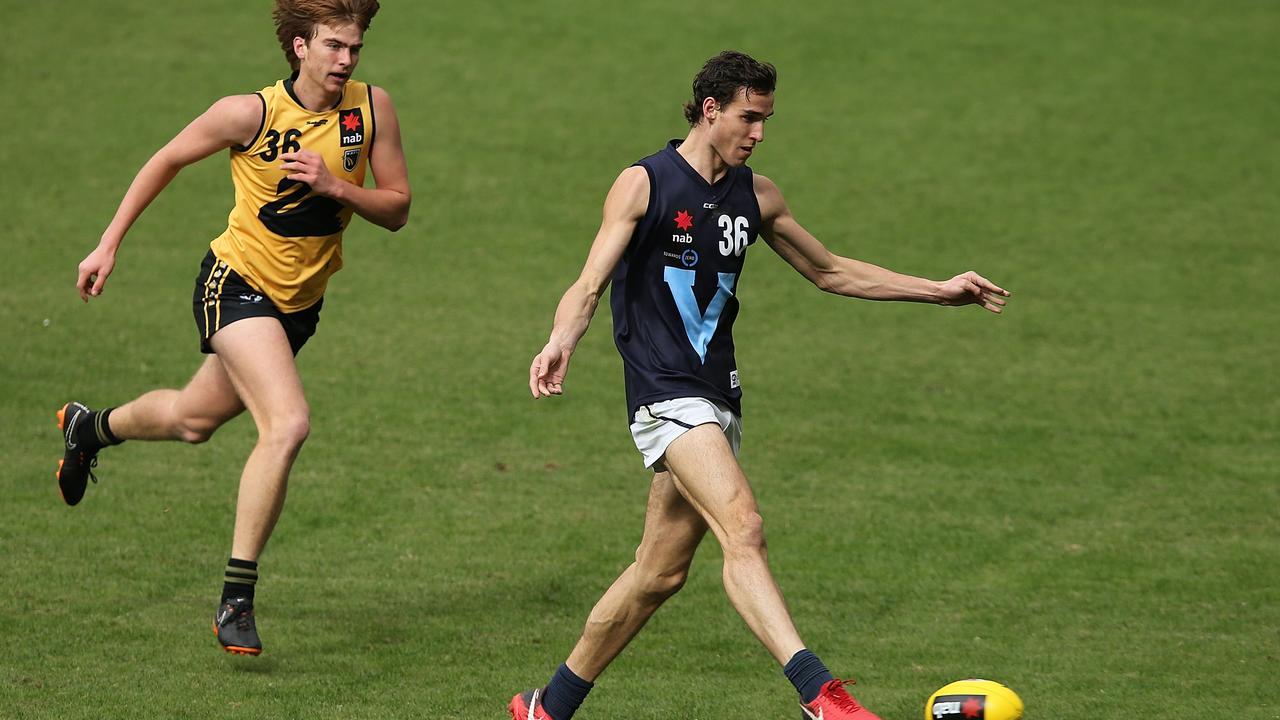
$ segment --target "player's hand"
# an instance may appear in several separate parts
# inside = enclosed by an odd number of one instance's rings
[[[99,296],[105,287],[107,279],[113,270],[115,262],[115,252],[100,245],[93,251],[79,264],[76,286],[82,301],[87,303],[90,297]]]
[[[973,271],[968,271],[941,283],[942,305],[954,306],[976,304],[989,311],[997,314],[1001,313],[1006,303],[1005,299],[1010,293]]]
[[[296,152],[284,153],[279,157],[283,162],[280,167],[284,170],[289,172],[287,179],[300,181],[308,184],[316,194],[328,197],[332,196],[339,180],[330,173],[320,154],[309,150],[303,149]]]
[[[534,399],[563,394],[563,384],[572,350],[563,348],[556,344],[549,342],[544,348],[533,360],[530,367],[529,380],[529,386]]]

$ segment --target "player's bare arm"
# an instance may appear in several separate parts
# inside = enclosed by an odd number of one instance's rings
[[[756,174],[754,178],[755,191],[760,204],[762,217],[762,234],[769,246],[802,275],[824,291],[844,296],[873,300],[891,300],[921,302],[952,306],[976,304],[993,313],[1002,312],[1008,292],[975,272],[969,271],[944,281],[934,281],[895,272],[873,264],[837,255],[831,252],[795,219],[776,184],[766,177]]]
[[[603,293],[631,238],[637,224],[643,218],[649,199],[649,180],[644,168],[636,166],[624,170],[615,181],[605,200],[602,221],[580,276],[567,290],[558,304],[549,341],[531,363],[529,379],[530,390],[535,399],[561,394],[569,360],[579,341],[586,332]]]
[[[370,163],[375,183],[375,188],[365,188],[335,177],[327,169],[320,154],[306,149],[281,155],[282,169],[293,171],[286,178],[308,183],[316,194],[329,197],[352,208],[360,216],[393,232],[406,225],[411,201],[411,193],[397,114],[389,96],[382,88],[374,86],[371,99],[377,121],[377,135],[370,152]]]
[[[224,97],[195,119],[149,159],[136,175],[97,247],[79,265],[76,286],[83,301],[101,293],[114,267],[116,254],[125,234],[145,209],[184,167],[227,148],[252,142],[262,120],[262,103],[255,94]]]

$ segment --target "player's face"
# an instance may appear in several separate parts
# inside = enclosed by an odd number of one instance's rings
[[[316,26],[316,34],[306,45],[300,64],[300,75],[305,74],[310,81],[330,92],[339,92],[352,75],[358,63],[360,52],[363,46],[362,31],[354,24],[342,25],[337,27],[321,24]]]
[[[712,124],[712,142],[721,158],[730,166],[740,166],[745,164],[758,144],[764,141],[764,124],[773,115],[774,94],[748,93],[747,88],[740,88],[733,99],[720,107]]]

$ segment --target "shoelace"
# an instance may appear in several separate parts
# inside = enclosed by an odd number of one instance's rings
[[[92,469],[97,467],[98,461],[97,455],[95,453],[90,459],[88,465],[89,468],[88,473],[89,477],[95,485],[98,483],[98,479]]]
[[[252,609],[239,613],[235,619],[237,628],[242,631],[248,631],[250,628],[250,620],[253,613]]]
[[[835,706],[843,710],[852,711],[858,711],[863,709],[857,702],[844,688],[845,683],[855,684],[854,680],[843,680],[837,679],[832,682],[829,696],[832,700]]]

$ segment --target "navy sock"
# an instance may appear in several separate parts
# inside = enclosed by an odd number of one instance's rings
[[[251,605],[254,599],[255,588],[258,577],[258,564],[254,561],[243,560],[232,557],[228,561],[225,571],[222,601],[232,598],[247,598]]]
[[[823,684],[834,679],[825,664],[813,653],[807,649],[801,649],[788,661],[783,670],[785,675],[793,684],[801,696],[803,702],[810,703],[817,697]]]
[[[544,709],[555,720],[569,720],[584,700],[594,684],[579,677],[568,668],[566,664],[562,664],[548,682],[542,702]]]

